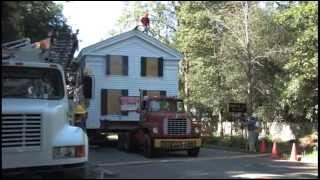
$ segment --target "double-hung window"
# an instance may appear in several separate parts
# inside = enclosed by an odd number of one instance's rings
[[[149,97],[155,96],[159,96],[157,97],[162,96],[166,96],[166,91],[152,90],[143,90],[142,92],[143,96],[151,96]]]
[[[163,75],[163,59],[162,57],[158,58],[148,57],[141,57],[141,76],[146,77],[162,77]]]
[[[120,104],[120,97],[123,96],[128,96],[128,90],[107,89],[106,89],[101,89],[101,115],[128,115],[128,111],[121,111]]]
[[[114,55],[107,55],[106,58],[106,74],[109,75],[123,75],[127,76],[128,74],[128,56]]]

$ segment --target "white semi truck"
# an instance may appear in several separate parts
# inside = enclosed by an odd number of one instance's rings
[[[84,165],[88,160],[88,139],[86,134],[80,127],[72,126],[70,122],[70,108],[68,100],[64,68],[62,64],[49,62],[47,53],[31,44],[30,39],[25,38],[17,41],[2,44],[2,104],[1,127],[2,132],[1,136],[2,144],[2,170],[9,170],[23,168],[49,166],[53,169],[52,167],[61,167],[61,165]]]

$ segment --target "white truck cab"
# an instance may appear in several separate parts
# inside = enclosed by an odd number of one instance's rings
[[[81,128],[71,125],[68,118],[69,108],[66,85],[63,68],[59,64],[43,62],[36,60],[24,59],[24,53],[20,53],[20,55],[13,58],[2,60],[2,104],[1,127],[2,133],[1,137],[2,143],[2,169],[22,168],[61,165],[82,164],[88,161],[88,139],[86,134]],[[32,53],[29,53],[30,57],[25,52],[26,58],[30,58]]]

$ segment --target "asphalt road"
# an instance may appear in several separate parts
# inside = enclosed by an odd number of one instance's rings
[[[115,142],[105,146],[90,146],[89,161],[86,165],[86,169],[77,169],[67,172],[59,172],[50,174],[24,175],[18,177],[43,179],[41,178],[72,178],[119,179],[125,178],[136,179],[154,178],[173,179],[196,179],[233,178],[237,179],[242,178],[279,178],[292,179],[309,178],[316,179],[318,176],[318,169],[317,164],[308,164],[300,162],[292,162],[276,160],[272,160],[269,154],[251,154],[236,152],[213,149],[202,148],[199,157],[196,158],[188,157],[186,152],[176,152],[159,154],[155,158],[149,159],[138,153],[127,153],[122,151],[118,151],[115,147]]]
[[[199,157],[195,158],[188,157],[185,152],[162,153],[152,159],[148,159],[137,153],[129,153],[118,151],[114,146],[108,146],[104,147],[91,147],[89,159],[89,165],[98,172],[95,178],[144,178],[183,179],[187,178],[191,179],[212,178],[284,178],[288,179],[307,178],[318,178],[318,168],[316,164],[309,164],[298,162],[291,162],[287,161],[273,160],[270,158],[270,154],[252,154],[203,148],[200,153]]]

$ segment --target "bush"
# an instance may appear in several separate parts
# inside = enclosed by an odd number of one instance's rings
[[[215,136],[203,137],[202,140],[203,144],[206,145],[212,145],[224,147],[230,147],[235,148],[240,150],[241,149],[245,149],[245,145],[246,141],[242,136],[232,136],[234,137],[227,136],[221,137]]]
[[[239,151],[242,151],[246,149],[247,139],[245,139],[241,136],[233,136],[232,138],[229,136],[220,137],[218,136],[206,136],[208,137],[203,137],[202,140],[204,146],[208,146],[213,145],[219,147],[235,149]],[[289,154],[291,153],[292,143],[290,142],[277,142],[277,147],[281,154]],[[273,146],[273,142],[268,138],[266,138],[266,152],[271,154]],[[259,151],[259,146],[261,142],[261,140],[259,140],[257,144],[257,151]]]

